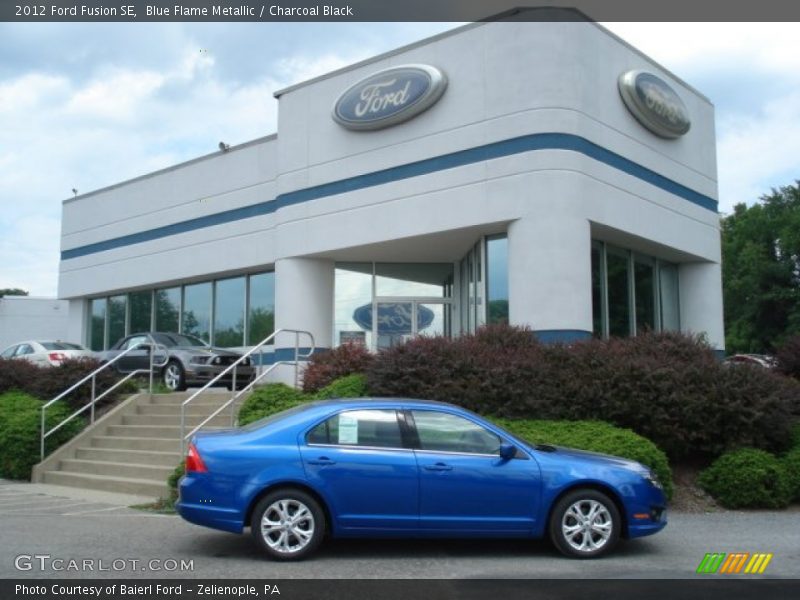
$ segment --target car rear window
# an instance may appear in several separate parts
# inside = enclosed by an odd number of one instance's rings
[[[309,406],[308,404],[301,404],[299,405],[268,416],[248,424],[240,427],[242,430],[247,431],[258,429],[266,425],[307,410]]]
[[[80,345],[64,342],[39,342],[45,349],[53,351],[58,350],[84,350]]]

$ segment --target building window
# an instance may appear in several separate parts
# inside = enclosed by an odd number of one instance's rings
[[[505,324],[509,323],[508,278],[508,238],[504,235],[486,238],[486,264],[487,312],[486,322],[490,324]]]
[[[273,272],[252,275],[153,290],[138,291],[89,300],[89,322],[87,326],[87,343],[92,350],[104,350],[126,335],[156,331],[193,334],[219,347],[240,347],[245,345],[245,335],[249,344],[255,345],[274,332],[275,281]]]
[[[258,344],[274,332],[275,314],[275,277],[273,272],[249,276],[248,316],[248,344],[253,345]]]
[[[108,331],[107,342],[109,346],[112,346],[118,341],[125,336],[126,326],[127,296],[123,295],[119,295],[108,298]]]
[[[606,279],[605,271],[604,246],[598,242],[592,242],[591,253],[592,283],[593,332],[596,337],[604,338],[608,335],[605,326],[608,322],[604,317],[606,313],[605,283]]]
[[[680,330],[679,305],[678,282],[678,268],[675,264],[660,263],[659,267],[660,309],[660,314],[661,328],[664,330]]]
[[[348,342],[363,344],[370,348],[384,348],[393,346],[416,335],[451,335],[452,319],[452,301],[451,296],[454,286],[454,263],[337,263],[335,271],[334,298],[334,341],[337,345]]]
[[[128,331],[129,334],[144,332],[148,332],[152,330],[152,305],[153,293],[151,289],[146,291],[133,292],[128,295],[129,312],[130,316]]]
[[[656,299],[655,260],[636,256],[634,260],[634,284],[636,327],[636,333],[656,330],[656,318],[655,309]]]
[[[229,279],[216,281],[214,288],[214,328],[213,335],[214,345],[226,347],[244,346],[245,306],[245,293],[246,281],[244,277]]]
[[[190,334],[209,342],[211,337],[212,287],[211,282],[206,282],[184,286],[181,326],[181,333]]]
[[[373,294],[373,263],[336,263],[334,278],[334,344],[353,343],[364,345],[368,348],[372,348],[372,333],[371,322]]]
[[[595,336],[601,337],[634,335],[648,331],[680,330],[678,303],[678,267],[674,264],[595,241],[591,251],[593,327]]]
[[[180,326],[181,289],[178,286],[173,288],[163,289],[155,291],[156,306],[155,319],[155,327],[156,331],[165,332],[172,332],[176,333],[180,331]]]
[[[90,306],[89,311],[90,317],[88,337],[90,350],[101,351],[106,348],[105,335],[105,324],[107,302],[105,298],[98,298],[90,301]]]

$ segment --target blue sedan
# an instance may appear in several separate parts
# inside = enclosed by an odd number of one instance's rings
[[[237,429],[196,434],[188,448],[185,476],[180,480],[177,510],[183,518],[198,525],[239,533],[249,526],[258,545],[272,558],[282,560],[302,559],[317,549],[326,534],[335,537],[473,537],[540,538],[548,536],[566,556],[582,558],[598,557],[610,551],[621,537],[634,538],[656,533],[666,525],[666,501],[660,484],[650,469],[628,459],[545,445],[531,445],[469,411],[445,403],[406,399],[347,399],[316,402],[302,405]]]

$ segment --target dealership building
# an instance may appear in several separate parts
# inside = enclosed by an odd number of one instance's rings
[[[416,335],[458,335],[497,321],[528,326],[546,342],[675,330],[705,334],[713,348],[724,349],[713,105],[703,95],[608,31],[592,22],[488,22],[468,25],[276,92],[279,104],[277,133],[152,173],[64,201],[58,298],[69,301],[69,338],[103,350],[127,333],[152,330],[188,332],[222,347],[253,346],[277,328],[310,330],[319,349],[351,341],[379,350]],[[279,337],[263,358],[269,362],[294,347],[294,337]]]

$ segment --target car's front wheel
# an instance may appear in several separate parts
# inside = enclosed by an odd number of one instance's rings
[[[325,518],[324,513],[318,502],[310,495],[298,489],[286,489],[272,492],[263,498],[254,509],[251,521],[251,532],[257,543],[271,558],[279,560],[298,560],[304,558],[315,550],[321,542],[325,531]]]
[[[162,377],[164,385],[173,392],[186,390],[186,386],[184,369],[179,362],[172,360],[163,368]]]
[[[604,493],[590,489],[580,489],[569,493],[559,500],[552,512],[549,525],[550,537],[557,548],[565,555],[578,558],[594,558],[605,554],[613,549],[620,537],[621,521],[619,512],[613,501]]]

